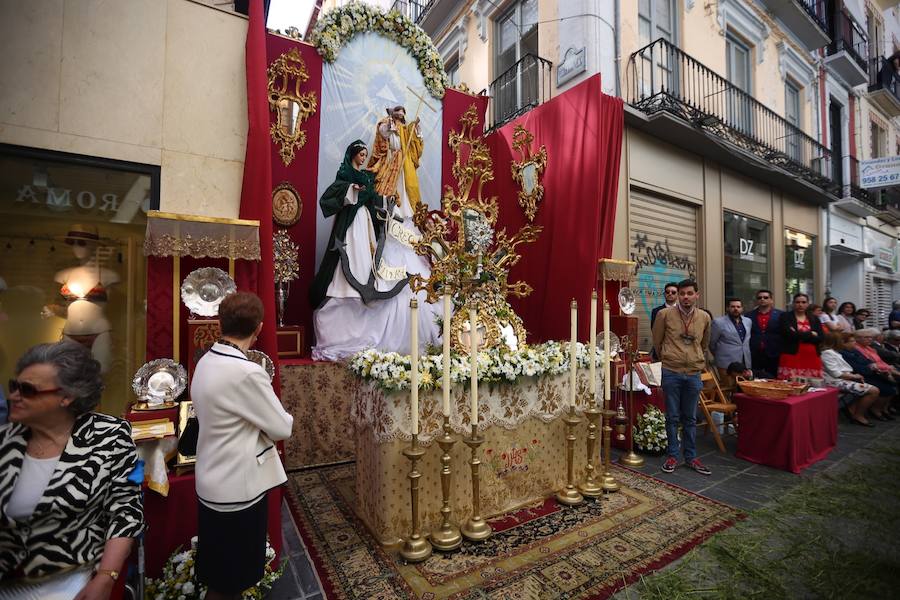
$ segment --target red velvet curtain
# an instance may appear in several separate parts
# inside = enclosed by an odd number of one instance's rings
[[[272,184],[271,155],[269,131],[269,112],[267,94],[267,64],[265,18],[262,0],[250,0],[249,25],[246,42],[247,97],[249,125],[241,195],[240,218],[259,220],[260,262],[237,261],[235,275],[239,290],[253,291],[262,299],[265,309],[264,325],[256,346],[270,356],[278,369],[272,235],[273,231],[271,197]],[[273,385],[279,393],[279,379],[276,375]]]
[[[476,131],[483,131],[484,117],[489,97],[473,95],[447,88],[442,103],[442,160],[441,195],[447,186],[456,187],[456,182],[452,174],[452,166],[455,158],[447,143],[451,132],[460,130],[460,118],[470,106],[475,105],[479,121]]]
[[[519,190],[507,165],[522,158],[511,148],[514,125],[520,124],[534,135],[533,150],[545,145],[549,156],[543,176],[544,196],[533,223],[544,228],[535,243],[519,246],[523,258],[511,270],[509,282],[524,280],[534,288],[532,294],[523,299],[512,298],[510,303],[523,320],[531,342],[569,338],[570,322],[569,302],[574,298],[579,302],[579,339],[587,340],[589,328],[588,312],[591,292],[595,288],[598,258],[611,256],[615,216],[623,126],[623,105],[621,99],[602,94],[599,74],[507,124],[487,137],[494,164],[494,181],[486,185],[487,193],[498,196],[500,204],[498,227],[513,233],[528,222],[516,196]]]
[[[296,149],[296,156],[289,166],[285,166],[280,156],[278,144],[269,144],[273,187],[285,182],[290,183],[300,195],[302,210],[300,221],[288,229],[291,239],[300,247],[298,279],[292,283],[285,314],[285,325],[303,325],[305,329],[307,344],[312,337],[312,308],[309,304],[307,291],[314,277],[317,266],[315,260],[316,213],[318,209],[317,186],[320,129],[322,72],[323,64],[322,58],[311,45],[273,34],[267,33],[266,40],[269,65],[283,54],[295,47],[300,51],[310,78],[300,86],[300,93],[314,92],[317,103],[317,110],[299,126],[306,132],[306,144],[301,148]],[[269,113],[274,120],[275,113]]]

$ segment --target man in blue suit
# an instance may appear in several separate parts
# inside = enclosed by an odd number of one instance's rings
[[[713,355],[715,363],[723,380],[727,375],[728,368],[734,363],[740,363],[747,369],[752,369],[752,360],[750,346],[752,322],[749,318],[742,315],[743,310],[742,301],[738,298],[729,298],[727,304],[727,314],[713,320],[709,345],[710,351]]]
[[[773,308],[774,302],[773,295],[770,290],[762,289],[756,292],[756,308],[746,315],[752,322],[750,337],[751,358],[754,376],[758,378],[773,378],[777,376],[779,358],[781,351],[781,337],[779,331],[779,321],[784,311]]]

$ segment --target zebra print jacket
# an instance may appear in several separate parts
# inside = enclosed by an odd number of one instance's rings
[[[21,469],[26,448],[28,428],[19,424],[8,424],[0,427],[0,582],[17,573],[29,578],[45,576],[80,565],[89,564],[100,559],[107,539],[138,536],[143,530],[143,515],[140,485],[128,480],[136,464],[136,450],[127,421],[96,413],[88,413],[77,417],[72,433],[48,485],[29,520],[17,521],[5,513]]]

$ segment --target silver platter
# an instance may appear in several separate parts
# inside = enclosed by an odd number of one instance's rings
[[[133,378],[132,389],[139,400],[160,402],[177,399],[184,391],[187,385],[187,374],[185,368],[180,364],[171,359],[165,358],[154,360],[146,363],[137,371]]]
[[[181,287],[181,300],[193,315],[208,317],[214,317],[218,315],[218,306],[226,296],[236,292],[236,285],[234,281],[227,273],[220,269],[212,267],[207,267],[194,270],[184,280]]]
[[[610,338],[610,355],[617,354],[621,349],[621,344],[619,338],[612,330],[609,334]],[[604,332],[602,330],[597,332],[597,346],[602,349],[603,347]]]
[[[626,315],[630,315],[635,311],[636,305],[636,298],[633,290],[628,287],[624,287],[619,290],[617,299],[622,313]]]
[[[257,350],[248,350],[246,354],[248,359],[258,364],[263,367],[269,376],[270,381],[274,379],[275,373],[275,368],[272,359],[264,352]]]

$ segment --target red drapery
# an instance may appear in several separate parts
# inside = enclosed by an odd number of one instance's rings
[[[447,186],[456,187],[456,182],[452,174],[452,167],[454,160],[454,153],[449,149],[448,141],[450,132],[460,130],[459,119],[471,105],[475,104],[479,121],[476,131],[483,131],[484,117],[489,97],[483,96],[477,96],[451,89],[447,89],[442,102],[442,155],[441,194]]]
[[[285,166],[280,156],[278,144],[269,143],[272,180],[273,187],[285,182],[291,183],[299,194],[302,205],[302,216],[298,223],[288,229],[291,239],[300,247],[298,280],[293,282],[285,313],[285,325],[301,325],[305,327],[307,342],[312,337],[312,309],[309,305],[307,291],[314,277],[317,265],[315,261],[316,213],[318,209],[317,185],[320,127],[322,72],[323,62],[321,57],[311,45],[267,32],[266,41],[269,64],[273,62],[281,55],[294,48],[299,49],[310,78],[300,86],[300,93],[314,92],[318,107],[309,119],[299,125],[306,133],[306,143],[302,148],[298,148],[294,159],[289,166]],[[274,120],[275,113],[269,113]]]
[[[488,194],[498,196],[500,207],[497,228],[515,232],[528,222],[517,198],[518,188],[507,165],[522,158],[512,147],[513,126],[520,124],[534,135],[533,150],[545,145],[549,156],[543,177],[544,196],[533,223],[544,227],[537,242],[519,247],[523,258],[511,270],[510,281],[523,280],[535,288],[531,295],[522,299],[512,298],[511,303],[529,332],[529,342],[569,338],[570,317],[569,302],[574,298],[579,302],[579,339],[587,340],[589,328],[588,311],[591,292],[596,284],[597,260],[611,255],[617,196],[623,127],[623,105],[621,100],[601,93],[601,78],[597,75],[503,126],[487,138],[493,160],[495,180],[484,187]]]

